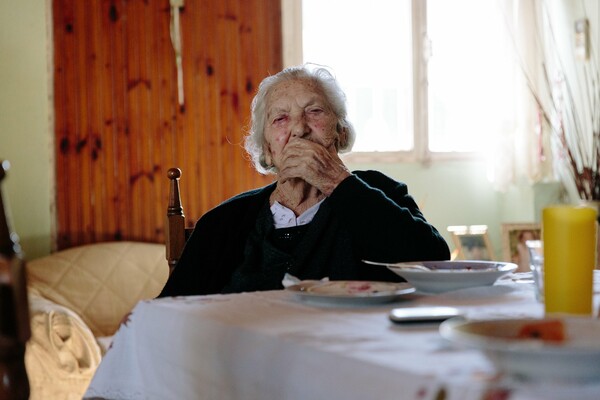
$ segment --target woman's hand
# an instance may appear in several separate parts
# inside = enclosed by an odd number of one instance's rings
[[[304,180],[317,189],[328,197],[338,185],[351,174],[337,153],[335,144],[333,143],[326,147],[319,143],[303,138],[297,137],[293,137],[286,145],[281,155],[279,170],[278,174],[280,183],[296,178]]]

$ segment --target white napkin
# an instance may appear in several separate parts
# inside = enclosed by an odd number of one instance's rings
[[[296,285],[302,282],[300,279],[288,273],[286,273],[282,281],[282,285],[286,288],[291,286]],[[326,277],[320,280],[324,282],[329,281],[329,277]]]

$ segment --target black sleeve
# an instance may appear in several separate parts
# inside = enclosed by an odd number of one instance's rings
[[[260,208],[266,200],[272,189],[267,190],[256,190],[239,195],[225,202],[204,214],[197,222],[193,232],[185,245],[182,255],[162,291],[158,297],[220,293],[222,289],[228,282],[235,268],[242,262],[245,243],[249,233],[256,223],[256,217]]]
[[[404,183],[396,181],[377,171],[357,171],[353,175],[344,180],[334,191],[329,198],[333,211],[351,235],[354,246],[353,251],[358,258],[387,262],[439,260],[450,259],[450,252],[447,244],[435,227],[428,223]]]
[[[206,214],[198,220],[194,229],[186,244],[181,257],[168,280],[158,297],[193,295],[216,293],[220,290],[219,272],[223,266],[217,256],[219,253],[227,251],[222,246],[213,242],[215,237],[222,234],[213,230],[214,226],[211,220],[211,214]]]

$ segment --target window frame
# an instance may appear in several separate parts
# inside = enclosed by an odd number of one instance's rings
[[[427,165],[433,161],[462,160],[483,158],[483,155],[477,152],[434,152],[429,149],[428,118],[428,77],[427,52],[428,45],[427,22],[427,0],[411,0],[412,28],[412,33],[413,109],[413,150],[407,151],[375,151],[357,152],[353,151],[344,155],[344,159],[349,162],[360,163],[380,163],[417,162]],[[303,64],[302,43],[302,0],[281,0],[282,12],[283,63],[284,67]]]

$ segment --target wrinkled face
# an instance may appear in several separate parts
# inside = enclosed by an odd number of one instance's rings
[[[309,140],[322,145],[331,152],[337,152],[338,143],[345,135],[336,130],[337,119],[319,88],[309,80],[284,81],[274,88],[267,98],[265,132],[265,158],[268,164],[272,164],[278,167],[281,154],[287,144],[291,141],[301,138]]]

